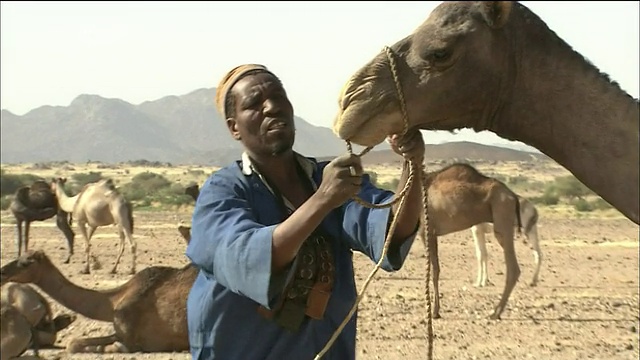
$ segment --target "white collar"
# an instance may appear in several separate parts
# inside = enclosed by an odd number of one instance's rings
[[[316,165],[312,161],[296,152],[294,152],[295,157],[307,175],[312,179],[313,171]],[[261,174],[257,170],[253,165],[249,156],[246,151],[242,153],[242,173],[247,176],[251,175],[255,171],[259,175]]]
[[[247,152],[242,152],[242,174],[249,176],[254,172],[257,174],[260,179],[270,192],[275,194],[265,179],[262,174],[260,174],[252,163],[250,158]],[[311,160],[303,156],[296,152],[294,152],[295,157],[301,166],[303,171],[307,174],[315,192],[317,190],[317,186],[312,176],[315,165]],[[296,208],[291,203],[285,196],[284,201],[286,206],[292,211]]]

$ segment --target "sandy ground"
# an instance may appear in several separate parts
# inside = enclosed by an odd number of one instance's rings
[[[440,238],[442,319],[434,320],[434,354],[436,359],[638,359],[639,298],[638,227],[625,219],[542,219],[539,230],[544,257],[540,285],[534,288],[528,286],[533,270],[533,257],[528,247],[517,239],[516,249],[523,273],[500,322],[486,319],[500,296],[504,282],[504,263],[499,246],[489,237],[488,249],[490,257],[489,274],[494,286],[475,288],[476,264],[470,232],[465,231]],[[426,358],[425,295],[425,255],[422,243],[416,243],[403,269],[395,273],[378,272],[360,305],[357,349],[358,359],[422,359]],[[31,248],[44,250],[69,279],[76,284],[97,289],[110,288],[131,278],[125,274],[130,263],[130,255],[125,251],[119,274],[113,275],[107,273],[115,258],[117,243],[115,228],[98,228],[91,245],[104,267],[88,275],[81,275],[83,246],[81,239],[77,239],[76,252],[70,264],[62,264],[66,250],[62,235],[55,227],[54,220],[33,224]],[[153,265],[181,266],[186,263],[183,241],[175,228],[179,220],[189,221],[189,213],[163,212],[138,212],[136,216],[138,247],[138,270]],[[80,317],[77,321],[59,334],[57,345],[63,348],[72,337],[99,336],[110,334],[111,325]],[[47,359],[189,359],[189,353],[102,355],[70,355],[61,349],[42,351]],[[1,232],[2,242],[2,265],[15,257],[14,230],[7,213],[3,211]],[[360,285],[375,265],[363,256],[355,256],[357,278]],[[69,311],[53,301],[54,313]]]

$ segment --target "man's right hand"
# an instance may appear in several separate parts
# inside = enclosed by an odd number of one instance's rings
[[[363,167],[359,156],[351,154],[346,154],[333,159],[324,169],[322,182],[318,188],[317,195],[322,196],[324,201],[333,209],[341,205],[359,192],[362,181]]]

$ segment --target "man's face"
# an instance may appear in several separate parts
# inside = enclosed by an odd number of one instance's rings
[[[293,108],[279,80],[269,73],[258,73],[244,76],[230,89],[235,97],[235,116],[227,119],[227,124],[232,135],[236,140],[240,140],[251,154],[255,156],[268,156],[279,155],[291,150],[295,139],[295,127],[293,117]]]

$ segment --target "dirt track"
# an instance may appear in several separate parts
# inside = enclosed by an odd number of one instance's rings
[[[488,249],[490,258],[489,274],[494,286],[479,289],[472,286],[477,272],[472,239],[469,232],[465,231],[440,238],[442,318],[434,321],[435,343],[435,359],[638,359],[639,298],[638,227],[627,220],[542,220],[539,230],[544,258],[539,287],[531,288],[527,285],[532,276],[533,258],[527,246],[517,239],[516,248],[523,273],[501,321],[491,321],[486,318],[498,300],[504,283],[504,264],[499,246],[489,237]],[[426,260],[422,244],[416,243],[404,269],[391,275],[380,270],[369,287],[359,310],[358,345],[358,359],[425,359],[426,349],[425,329],[424,268]],[[82,240],[77,238],[76,253],[68,266],[61,263],[66,251],[62,235],[56,228],[53,219],[31,227],[32,248],[44,249],[71,281],[79,285],[95,288],[109,288],[128,279],[129,254],[125,251],[119,274],[111,275],[107,273],[115,258],[117,243],[115,228],[99,228],[92,242],[92,247],[104,267],[89,275],[78,274],[82,266]],[[138,269],[157,264],[177,266],[185,264],[184,247],[175,226],[179,220],[189,221],[189,213],[140,213],[135,213],[138,244]],[[63,346],[73,337],[107,335],[111,329],[110,325],[79,317],[78,321],[59,334],[58,345]],[[47,350],[42,353],[48,358],[77,359],[189,359],[189,354],[68,355],[62,350]],[[7,223],[7,214],[3,211],[2,238],[2,265],[15,257],[14,226]],[[375,265],[363,256],[356,256],[357,279],[362,282]],[[54,312],[69,311],[54,303]]]

